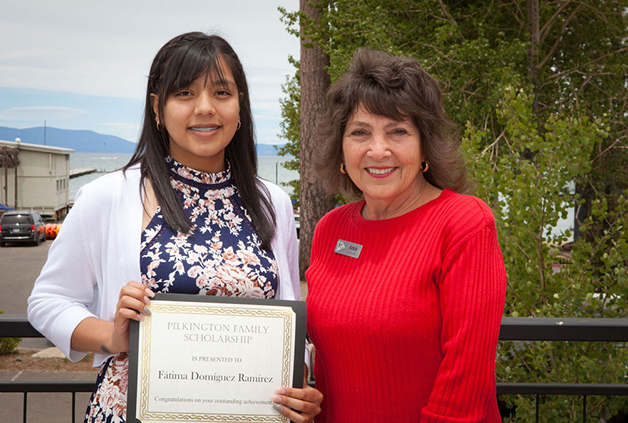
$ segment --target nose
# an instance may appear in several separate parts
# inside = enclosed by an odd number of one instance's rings
[[[195,115],[211,115],[215,114],[215,107],[213,99],[211,95],[207,92],[204,91],[198,95],[195,105]]]
[[[373,134],[371,141],[369,144],[368,155],[374,159],[381,160],[387,158],[391,153],[389,148],[389,144],[385,134],[379,134],[375,133],[377,134]]]

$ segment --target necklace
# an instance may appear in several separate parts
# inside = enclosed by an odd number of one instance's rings
[[[405,212],[409,210],[412,205],[420,198],[424,190],[425,184],[425,180],[423,180],[423,182],[419,191],[418,195],[405,207],[400,211],[396,213],[389,217],[387,218],[389,219],[393,219],[391,218],[397,217],[404,214]]]

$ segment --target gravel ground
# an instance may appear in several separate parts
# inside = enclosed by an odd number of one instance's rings
[[[0,370],[8,371],[23,372],[92,372],[97,373],[98,369],[92,367],[92,360],[93,358],[91,354],[82,360],[75,363],[71,362],[66,358],[38,358],[33,356],[38,350],[20,349],[17,354],[0,355]]]

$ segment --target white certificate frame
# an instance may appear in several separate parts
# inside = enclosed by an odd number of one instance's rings
[[[268,422],[287,423],[287,419],[274,410],[270,398],[275,389],[281,386],[303,387],[306,321],[306,306],[304,301],[294,301],[157,293],[151,302],[149,315],[141,322],[131,321],[127,409],[127,423],[199,422]]]

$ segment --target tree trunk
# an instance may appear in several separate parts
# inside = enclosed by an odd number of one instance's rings
[[[539,85],[538,76],[538,62],[540,38],[540,19],[539,0],[526,0],[527,18],[528,30],[530,34],[530,47],[528,53],[528,59],[529,65],[528,74],[531,85],[532,84],[534,96],[533,103],[533,110],[537,112],[538,108]]]
[[[310,47],[305,46],[308,40],[305,39],[303,28],[301,28],[300,71],[301,88],[300,93],[300,224],[299,247],[299,264],[301,280],[305,280],[304,273],[309,265],[313,234],[315,226],[322,216],[334,207],[334,196],[329,196],[324,190],[321,179],[315,172],[312,160],[317,146],[316,131],[325,106],[325,96],[330,84],[330,78],[326,69],[329,65],[329,56],[316,46]],[[318,21],[321,15],[321,10],[313,7],[308,0],[300,0],[300,9],[311,19]]]

